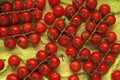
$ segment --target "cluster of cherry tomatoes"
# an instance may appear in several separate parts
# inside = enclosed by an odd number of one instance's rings
[[[60,74],[58,72],[54,71],[55,69],[59,67],[60,63],[60,61],[57,55],[56,55],[58,48],[56,44],[51,42],[50,42],[46,44],[45,49],[46,50],[39,50],[36,54],[36,58],[31,58],[27,60],[24,66],[21,66],[20,64],[22,60],[20,57],[14,54],[9,57],[8,62],[9,66],[11,66],[11,68],[15,70],[16,69],[18,70],[16,70],[17,72],[16,73],[12,73],[7,76],[6,79],[9,80],[25,80],[23,79],[27,80],[25,79],[31,80],[35,79],[38,80],[42,80],[43,75],[44,76],[48,76],[49,78],[49,80],[60,80],[61,78]],[[4,67],[4,63],[1,63],[1,61],[0,61],[1,67],[0,65],[0,69],[3,69]]]
[[[24,79],[33,80],[33,79],[38,80],[42,80],[42,76],[48,76],[50,80],[61,80],[61,77],[59,73],[51,69],[55,69],[59,66],[60,62],[59,58],[53,53],[57,52],[58,48],[55,42],[57,42],[62,46],[67,47],[66,50],[66,55],[71,58],[70,59],[70,64],[69,64],[71,72],[75,73],[80,71],[82,66],[84,71],[90,78],[90,80],[101,80],[102,75],[106,74],[108,71],[111,65],[114,64],[115,60],[117,56],[120,52],[120,44],[116,42],[117,40],[117,36],[115,32],[111,31],[110,32],[110,27],[115,24],[116,20],[115,16],[114,15],[110,13],[110,6],[106,4],[102,4],[99,8],[99,10],[95,10],[95,9],[97,5],[97,0],[72,0],[72,4],[67,5],[65,8],[61,5],[60,4],[60,0],[48,0],[49,3],[52,9],[52,12],[46,12],[43,18],[45,23],[39,21],[42,17],[42,10],[45,8],[46,2],[45,0],[26,0],[23,2],[20,0],[14,0],[13,5],[9,2],[5,2],[1,3],[0,10],[1,13],[4,12],[4,14],[0,15],[0,38],[4,38],[4,43],[7,48],[11,49],[15,48],[17,42],[20,47],[25,48],[28,46],[29,42],[34,45],[39,43],[40,41],[40,34],[46,32],[47,25],[51,25],[54,27],[49,28],[47,32],[47,35],[51,42],[46,44],[45,49],[46,50],[41,50],[37,52],[36,57],[37,58],[30,58],[30,59],[26,61],[26,66],[21,66],[17,68],[17,73],[12,73],[7,76],[7,80],[12,80],[13,78],[16,80]],[[9,65],[13,67],[15,66],[19,66],[21,58],[16,55],[11,55],[8,60]],[[77,35],[76,36],[78,27],[83,23],[81,22],[86,22],[85,27],[85,31],[82,32],[81,35]],[[118,74],[120,74],[119,70],[112,73],[112,78],[113,80],[117,80],[119,79]],[[79,80],[79,78],[77,74],[73,74],[68,77],[68,80]],[[86,47],[88,43],[89,43],[94,46],[95,46],[96,51],[91,52],[89,48]],[[4,67],[4,63],[1,59],[0,62],[0,69],[1,71]],[[70,21],[70,23],[67,22],[66,19]],[[20,23],[21,24],[22,22],[22,25],[16,25]],[[10,25],[9,27],[7,26]]]
[[[53,26],[53,27],[48,30],[48,38],[52,41],[57,42],[62,46],[67,46],[66,53],[68,56],[73,58],[70,64],[70,68],[72,72],[79,72],[81,68],[81,64],[80,61],[84,61],[82,63],[83,70],[89,74],[93,74],[91,75],[90,76],[91,80],[101,80],[101,76],[106,73],[108,72],[110,66],[115,62],[116,56],[117,55],[120,53],[120,44],[118,43],[116,43],[117,37],[116,33],[112,31],[109,31],[109,28],[116,23],[116,19],[114,15],[110,13],[110,6],[106,4],[102,4],[99,8],[99,10],[95,10],[95,9],[97,5],[97,1],[95,0],[89,0],[83,1],[85,0],[81,0],[75,1],[77,0],[72,0],[72,5],[67,5],[65,8],[64,13],[66,17],[70,20],[70,24],[66,24],[66,22],[64,18],[62,20],[61,18],[56,20]],[[82,32],[80,36],[76,36],[78,26],[79,28],[81,24],[81,23],[86,20],[87,20],[85,27],[85,31]],[[96,47],[97,51],[91,52],[90,51],[88,48],[84,48],[89,41],[92,45],[98,46]],[[73,78],[76,77],[76,80],[78,80],[80,79],[76,76],[78,75],[72,75]],[[79,59],[78,57],[79,55]]]
[[[44,8],[46,4],[46,1],[44,0],[40,1],[42,0],[34,0],[36,1],[30,0],[24,0],[26,1],[18,0],[14,0],[13,3],[13,4],[9,2],[5,1],[1,3],[0,8],[0,13],[1,11],[0,18],[0,38],[4,39],[4,44],[6,48],[10,49],[14,49],[17,43],[21,48],[25,48],[28,47],[29,43],[29,42],[34,45],[38,44],[40,41],[40,34],[44,33],[46,30],[46,26],[47,28],[46,24],[38,20],[41,20],[42,16],[42,11]]]

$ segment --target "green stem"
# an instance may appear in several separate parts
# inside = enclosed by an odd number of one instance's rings
[[[68,23],[66,27],[63,29],[58,37],[55,41],[55,42],[59,42],[58,41],[61,37],[62,35],[65,31],[67,27],[70,23]],[[70,20],[70,21],[75,17],[85,4],[86,2],[85,0],[83,4],[72,17]]]
[[[49,56],[43,61],[41,63],[40,61],[36,68],[31,71],[28,76],[23,79],[23,80],[27,80],[33,72],[37,70],[41,64],[45,62],[51,57],[55,55],[56,54],[53,54]]]

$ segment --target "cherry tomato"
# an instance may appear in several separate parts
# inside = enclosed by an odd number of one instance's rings
[[[99,10],[102,14],[104,16],[110,13],[110,6],[107,4],[102,4],[99,8]]]
[[[82,8],[78,13],[81,17],[83,19],[87,19],[90,15],[90,10],[87,8]]]
[[[86,7],[92,10],[96,8],[97,4],[97,0],[87,0],[86,3]]]
[[[87,40],[89,39],[90,35],[91,34],[87,31],[83,31],[81,35],[81,38],[86,41]]]
[[[112,72],[111,76],[113,80],[120,80],[120,70],[114,70],[116,71]]]
[[[32,18],[32,14],[30,13],[31,12],[25,11],[21,13],[20,16],[22,21],[26,23],[27,22],[31,22]]]
[[[35,28],[34,27],[35,32],[39,33],[39,34],[47,32],[46,31],[47,26],[42,22],[37,22]]]
[[[24,7],[24,9],[30,9],[34,7],[34,1],[32,0],[25,0],[25,4],[26,4]]]
[[[98,64],[102,61],[102,54],[101,53],[96,51],[97,52],[92,52],[91,57],[90,55],[90,59],[93,63]]]
[[[105,34],[108,30],[108,25],[105,23],[104,22],[100,23],[100,24],[97,28],[97,32],[103,34]]]
[[[80,26],[82,22],[82,18],[78,15],[77,15],[73,17],[70,24],[76,27],[79,27]]]
[[[76,75],[72,75],[68,77],[68,80],[79,80],[79,77]]]
[[[114,43],[111,48],[111,50],[113,53],[120,54],[120,44],[118,43]]]
[[[83,39],[77,36],[76,37],[72,39],[72,45],[77,48],[79,48],[77,49],[81,48],[84,42]]]
[[[33,72],[32,74],[31,72],[29,79],[27,80],[35,80],[33,79],[38,80],[42,80],[42,78],[39,72]]]
[[[33,19],[36,21],[41,20],[43,14],[41,10],[37,9],[33,9],[32,11]]]
[[[97,73],[95,73],[91,76],[90,80],[101,80],[101,75],[100,74],[96,72]]]
[[[23,36],[19,36],[17,39],[17,43],[19,46],[19,47],[23,48],[27,48],[29,43],[29,41],[27,37]]]
[[[48,59],[48,63],[49,63],[51,68],[54,69],[58,68],[60,64],[60,61],[58,57],[57,56],[53,56]]]
[[[74,72],[79,72],[81,68],[81,64],[80,61],[76,60],[75,60],[71,62],[69,68],[70,66],[70,70]]]
[[[18,66],[20,63],[20,57],[16,55],[11,55],[8,60],[9,65],[12,66]]]
[[[51,40],[56,40],[57,39],[59,35],[59,31],[55,28],[50,28],[47,33],[48,38]]]
[[[68,46],[69,45],[71,41],[70,42],[71,38],[70,39],[67,35],[63,34],[60,38],[58,42],[61,46]]]
[[[107,73],[109,69],[108,65],[105,63],[101,63],[103,64],[99,64],[101,65],[99,66],[97,71],[101,74],[102,74],[102,75]]]
[[[99,48],[102,53],[106,53],[109,49],[110,48],[110,44],[107,42],[102,42],[99,44]]]
[[[46,44],[45,49],[46,51],[49,55],[54,54],[57,52],[58,48],[56,44],[52,42],[50,42]]]
[[[38,9],[43,10],[45,8],[46,4],[46,0],[35,0],[36,5]]]
[[[96,24],[92,21],[88,21],[90,22],[87,22],[85,26],[86,30],[87,31],[91,33],[95,30]]]
[[[116,58],[115,57],[112,53],[110,53],[106,55],[104,59],[107,64],[110,65],[114,64]]]
[[[56,6],[60,4],[60,0],[49,0],[49,3],[51,6],[52,7]]]
[[[12,11],[13,6],[12,5],[10,2],[5,1],[0,4],[0,8],[2,12],[8,12]]]
[[[106,34],[106,39],[105,40],[110,43],[112,43],[116,41],[117,39],[117,37],[116,33],[112,31],[108,31]]]
[[[7,27],[3,26],[1,26],[0,29],[0,38],[7,37],[9,33],[9,31]]]
[[[18,24],[20,21],[20,15],[18,13],[12,12],[13,13],[9,13],[10,23],[14,24]]]
[[[0,26],[4,26],[8,25],[10,21],[8,15],[4,14],[0,15]]]
[[[33,70],[38,66],[38,62],[37,59],[33,58],[31,58],[26,61],[26,66],[29,70]]]
[[[22,10],[24,7],[24,3],[20,0],[15,0],[13,3],[13,10],[18,11]]]
[[[32,31],[33,29],[33,24],[31,23],[24,23],[21,27],[22,31],[21,29],[22,33],[28,33]]]
[[[57,18],[58,16],[58,18],[63,16],[64,14],[64,7],[60,5],[58,5],[54,7],[53,9],[53,13]]]
[[[6,79],[7,80],[20,80],[17,74],[11,73],[13,74],[9,74]]]
[[[3,70],[5,65],[3,60],[1,58],[0,60],[0,70]]]
[[[74,58],[76,57],[78,53],[77,49],[73,46],[68,46],[66,50],[66,55],[71,57]]]
[[[20,30],[20,26],[16,25],[14,25],[9,28],[10,34],[11,36],[20,34],[21,28]]]
[[[22,66],[17,69],[17,74],[20,79],[23,79],[28,76],[29,72],[28,68],[24,66]]]
[[[73,25],[69,25],[69,27],[68,25],[65,31],[66,35],[72,38],[76,35],[77,31],[77,30]]]
[[[80,51],[79,56],[81,60],[86,60],[90,57],[91,53],[89,49],[85,48],[84,48]]]
[[[83,5],[84,1],[85,0],[72,0],[72,5],[76,8],[78,9]]]
[[[102,36],[100,34],[96,33],[95,32],[92,36],[91,41],[93,44],[99,44],[102,40]]]
[[[28,37],[31,44],[36,45],[41,41],[40,35],[37,33],[33,33],[28,36]]]
[[[5,38],[4,43],[5,47],[9,49],[14,49],[16,45],[16,39],[11,37],[12,38]]]
[[[111,26],[114,24],[115,24],[116,20],[115,16],[113,15],[108,15],[105,19],[105,20],[107,23],[108,24]]]
[[[67,5],[65,9],[65,15],[68,19],[72,18],[72,17],[76,12],[76,8],[75,7],[71,5]]]
[[[48,55],[45,50],[39,50],[36,55],[36,58],[40,61],[45,61],[43,60],[47,59]]]
[[[61,80],[61,75],[57,72],[53,72],[49,74],[49,80]]]
[[[38,71],[39,71],[41,75],[46,76],[51,72],[51,69],[49,65],[45,63],[44,63],[40,65],[38,69]]]
[[[62,19],[57,19],[54,24],[54,27],[60,31],[61,31],[65,28],[65,24],[66,25],[64,20]]]
[[[89,61],[85,61],[87,62],[84,62],[82,66],[83,66],[83,70],[86,72],[91,73],[93,72],[95,67],[93,63]]]
[[[49,25],[52,25],[54,22],[56,18],[52,12],[47,12],[44,16],[44,22]]]
[[[99,23],[102,17],[100,12],[99,11],[96,11],[92,12],[90,19],[96,23]]]

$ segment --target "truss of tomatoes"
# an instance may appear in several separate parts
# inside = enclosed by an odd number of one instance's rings
[[[115,24],[116,20],[114,14],[110,13],[110,6],[106,4],[102,4],[99,8],[99,10],[95,10],[95,9],[97,5],[97,0],[72,0],[72,5],[68,5],[64,8],[61,4],[60,6],[60,0],[48,0],[49,3],[53,11],[45,13],[44,18],[44,22],[38,21],[42,19],[43,14],[42,12],[44,9],[46,4],[46,0],[24,0],[24,2],[21,0],[14,0],[13,3],[12,3],[5,1],[0,4],[0,38],[3,39],[5,47],[9,49],[14,49],[17,43],[17,45],[22,48],[27,48],[30,44],[34,45],[38,45],[41,40],[40,36],[46,32],[47,25],[53,25],[53,27],[48,29],[47,34],[47,35],[50,40],[50,42],[46,44],[45,49],[46,50],[39,50],[36,54],[36,58],[30,58],[30,59],[26,61],[26,65],[25,66],[19,66],[20,64],[21,60],[19,56],[15,55],[11,55],[8,60],[8,64],[12,67],[10,68],[17,69],[17,71],[18,72],[9,74],[6,78],[8,80],[42,80],[42,76],[46,76],[50,80],[61,80],[61,75],[57,72],[54,70],[59,67],[60,63],[57,52],[58,50],[58,46],[54,43],[59,43],[60,46],[66,47],[66,55],[69,57],[70,61],[70,69],[74,74],[69,76],[67,80],[81,80],[78,76],[80,75],[75,73],[78,72],[83,68],[84,72],[88,75],[90,80],[100,80],[103,75],[107,73],[112,64],[114,64],[116,58],[120,52],[120,45],[117,41],[117,36],[115,32],[109,30],[110,27]],[[77,28],[80,27],[80,26],[82,22],[85,22],[85,31],[82,32],[80,36],[76,36],[77,30]],[[111,75],[112,79],[115,80],[120,80],[120,70],[115,70]],[[96,50],[96,51],[93,52],[89,50],[91,49],[85,48],[88,43],[92,44]],[[0,70],[4,69],[5,65],[3,60],[1,58],[0,60]],[[67,18],[71,22],[67,23],[65,22]],[[60,55],[61,58],[65,57],[62,55]],[[16,68],[18,66],[20,67]]]

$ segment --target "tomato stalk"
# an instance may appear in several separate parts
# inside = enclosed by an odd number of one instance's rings
[[[14,11],[1,13],[0,15],[13,13],[13,12],[18,13],[25,12],[26,11],[30,11],[35,9],[39,9],[37,8],[32,8],[30,9],[18,11]]]
[[[72,17],[70,20],[71,21],[78,13],[82,8],[85,5],[86,1],[84,1],[83,5],[77,11]],[[55,42],[58,42],[58,40],[60,39],[63,33],[64,33],[67,27],[67,26],[61,32],[57,39],[55,40]],[[68,24],[67,24],[68,25]]]
[[[37,70],[41,64],[47,61],[48,61],[49,58],[55,55],[56,54],[51,54],[51,55],[47,57],[44,61],[40,62],[39,63],[36,68],[31,71],[27,77],[22,80],[27,80],[33,72]]]

